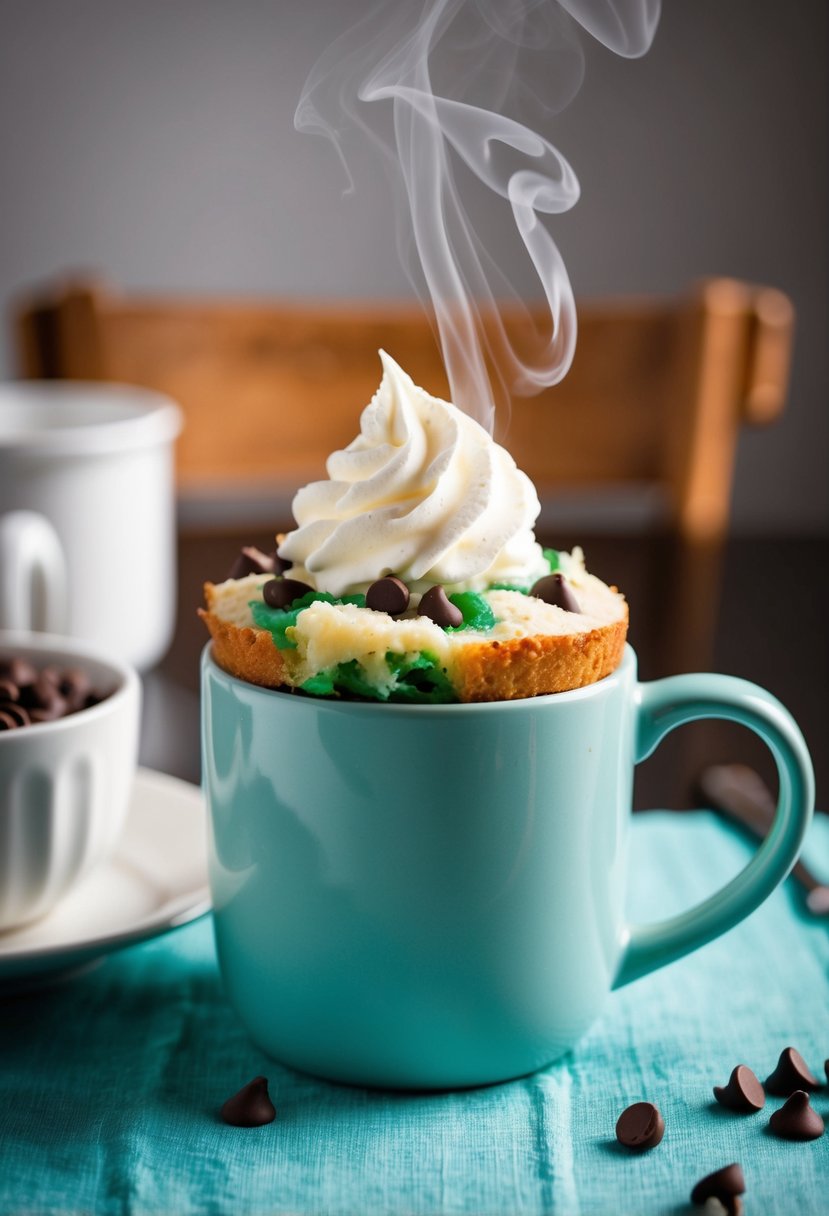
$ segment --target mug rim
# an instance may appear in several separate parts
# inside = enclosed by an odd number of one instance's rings
[[[111,654],[65,636],[47,633],[0,630],[0,653],[7,650],[17,657],[23,652],[44,653],[65,657],[75,661],[87,660],[108,669],[117,681],[117,686],[99,703],[61,718],[37,724],[37,739],[76,728],[83,723],[88,723],[117,711],[123,703],[136,696],[140,689],[140,680],[137,672],[131,665]],[[0,731],[0,751],[14,740],[31,739],[32,735],[25,726],[15,730]]]
[[[532,706],[570,703],[598,695],[618,680],[631,666],[636,672],[637,658],[632,646],[626,641],[621,661],[613,671],[601,679],[580,687],[562,692],[505,700],[470,702],[455,702],[439,704],[399,702],[384,702],[366,699],[348,700],[307,695],[287,695],[281,690],[251,683],[229,673],[217,663],[213,656],[213,641],[208,639],[202,650],[201,666],[217,676],[254,694],[261,694],[266,697],[278,697],[293,704],[314,707],[324,712],[355,712],[364,710],[372,713],[395,714],[416,713],[420,715],[457,714],[461,711],[476,713],[493,713],[508,707],[514,707],[513,712],[522,707],[526,709]]]
[[[92,400],[93,407],[102,409],[107,401],[129,406],[136,412],[126,417],[107,417],[69,426],[57,426],[40,429],[33,427],[8,434],[0,433],[0,459],[6,454],[35,453],[39,455],[93,455],[122,451],[131,451],[173,441],[184,427],[181,408],[170,398],[161,393],[135,385],[106,381],[10,380],[0,383],[0,409],[6,403],[14,404],[15,399],[53,401]]]

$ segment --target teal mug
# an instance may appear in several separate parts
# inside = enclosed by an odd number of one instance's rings
[[[203,657],[203,771],[210,818],[210,874],[219,962],[227,992],[253,1040],[268,1054],[302,1071],[341,1082],[396,1088],[455,1088],[502,1081],[537,1070],[570,1049],[601,1012],[608,992],[690,952],[737,924],[779,884],[796,860],[812,811],[813,777],[805,741],[785,708],[757,685],[722,675],[697,673],[640,685],[630,647],[617,671],[598,683],[571,692],[508,702],[443,705],[398,705],[319,699],[265,689],[237,680],[216,666],[207,647]],[[751,728],[769,744],[779,768],[780,796],[774,827],[745,869],[721,890],[690,911],[657,924],[630,927],[623,918],[633,770],[674,726],[702,717],[728,718]]]

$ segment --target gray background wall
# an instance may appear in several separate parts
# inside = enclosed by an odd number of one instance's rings
[[[293,110],[307,70],[330,39],[365,8],[350,0],[0,0],[0,302],[7,313],[17,292],[62,270],[95,269],[126,288],[338,297],[409,295],[410,287],[396,260],[387,196],[382,188],[343,199],[340,168],[327,144],[293,130]],[[667,0],[653,49],[643,61],[622,61],[596,45],[588,48],[586,78],[579,97],[549,132],[581,177],[582,201],[554,225],[577,295],[676,291],[702,274],[730,274],[777,285],[792,295],[799,314],[792,393],[785,420],[772,431],[749,434],[741,443],[735,501],[735,528],[741,531],[817,531],[829,525],[829,427],[827,357],[827,7],[823,0]],[[0,374],[15,374],[6,324],[0,349]],[[484,216],[487,238],[497,245],[501,223],[496,211]]]

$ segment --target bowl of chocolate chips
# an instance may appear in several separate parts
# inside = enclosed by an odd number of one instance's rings
[[[82,876],[112,853],[126,817],[137,757],[141,693],[139,680],[133,668],[85,643],[47,634],[0,632],[0,933],[45,916]]]

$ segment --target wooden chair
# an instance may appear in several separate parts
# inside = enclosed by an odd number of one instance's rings
[[[792,303],[778,291],[727,279],[712,279],[676,299],[625,299],[580,306],[578,345],[572,370],[561,384],[533,398],[515,400],[505,433],[498,434],[544,497],[549,491],[655,486],[661,501],[667,560],[659,575],[670,592],[669,624],[670,652],[658,667],[663,671],[708,665],[717,609],[718,566],[726,534],[738,433],[743,424],[769,423],[780,414],[786,394],[793,322]],[[447,393],[446,378],[428,320],[417,307],[374,303],[332,305],[123,296],[103,285],[72,281],[24,302],[16,321],[22,375],[130,382],[158,389],[180,402],[187,422],[178,448],[178,480],[183,498],[213,496],[259,485],[288,494],[306,481],[322,476],[325,457],[356,434],[358,414],[378,386],[378,347],[385,347],[421,385],[439,396]]]

